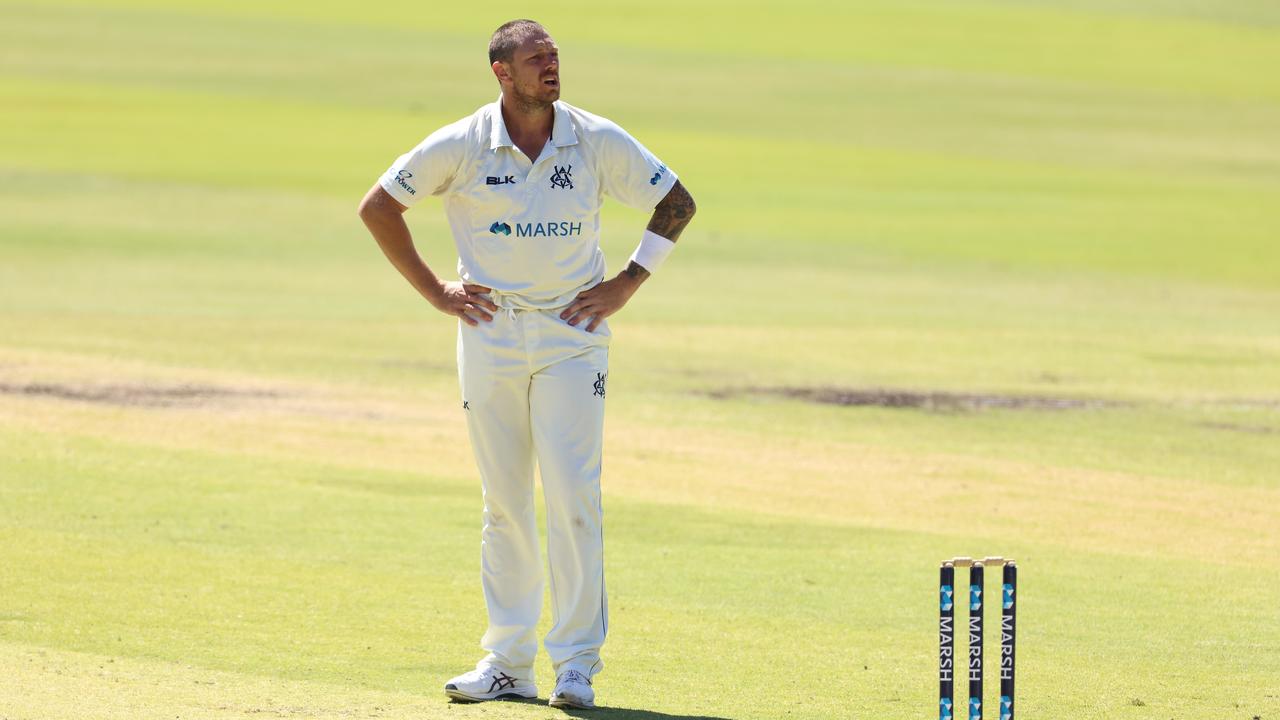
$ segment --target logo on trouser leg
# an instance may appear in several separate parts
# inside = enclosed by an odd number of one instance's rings
[[[605,389],[607,377],[607,372],[605,373],[597,373],[597,378],[593,384],[594,389],[593,396],[605,397]]]

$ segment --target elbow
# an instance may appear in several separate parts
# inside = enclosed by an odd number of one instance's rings
[[[685,188],[681,187],[681,195],[676,200],[675,209],[677,217],[681,219],[687,224],[694,216],[697,210],[697,206],[695,201],[691,194]]]
[[[360,201],[357,210],[357,215],[363,221],[366,226],[371,227],[376,224],[387,214],[388,208],[379,195],[375,192],[371,192]]]
[[[671,199],[676,208],[684,218],[692,218],[697,209],[695,201],[691,194],[681,181],[678,180],[671,194]]]
[[[357,209],[357,214],[366,225],[371,226],[376,223],[380,223],[403,214],[407,209],[388,194],[379,185],[375,185],[365,196],[361,201]]]
[[[686,222],[692,218],[697,209],[696,204],[692,196],[678,179],[674,186],[668,194],[659,205],[657,209],[669,212],[675,218]]]

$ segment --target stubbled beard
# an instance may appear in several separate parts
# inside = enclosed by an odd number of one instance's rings
[[[513,84],[512,93],[512,97],[518,109],[523,112],[536,112],[552,107],[554,99],[546,100],[534,95],[527,94],[521,91],[518,86]],[[559,88],[556,87],[556,96],[558,99],[558,92]],[[540,79],[539,81],[539,87],[543,87]]]

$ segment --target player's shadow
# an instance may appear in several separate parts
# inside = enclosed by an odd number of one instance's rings
[[[671,714],[640,709],[601,706],[590,710],[562,708],[559,711],[568,716],[588,720],[731,720],[718,716]],[[547,706],[547,700],[540,698],[503,698],[502,702],[526,705],[538,705]],[[449,704],[469,705],[474,703],[453,700]]]
[[[601,706],[591,710],[563,709],[564,714],[576,718],[607,720],[729,720],[725,718],[716,716],[672,714],[639,709]]]

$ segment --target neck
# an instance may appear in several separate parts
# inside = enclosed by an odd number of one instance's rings
[[[538,104],[523,102],[504,92],[501,103],[502,115],[508,131],[514,141],[538,140],[545,141],[550,138],[554,119],[554,109],[552,104],[546,103]]]

